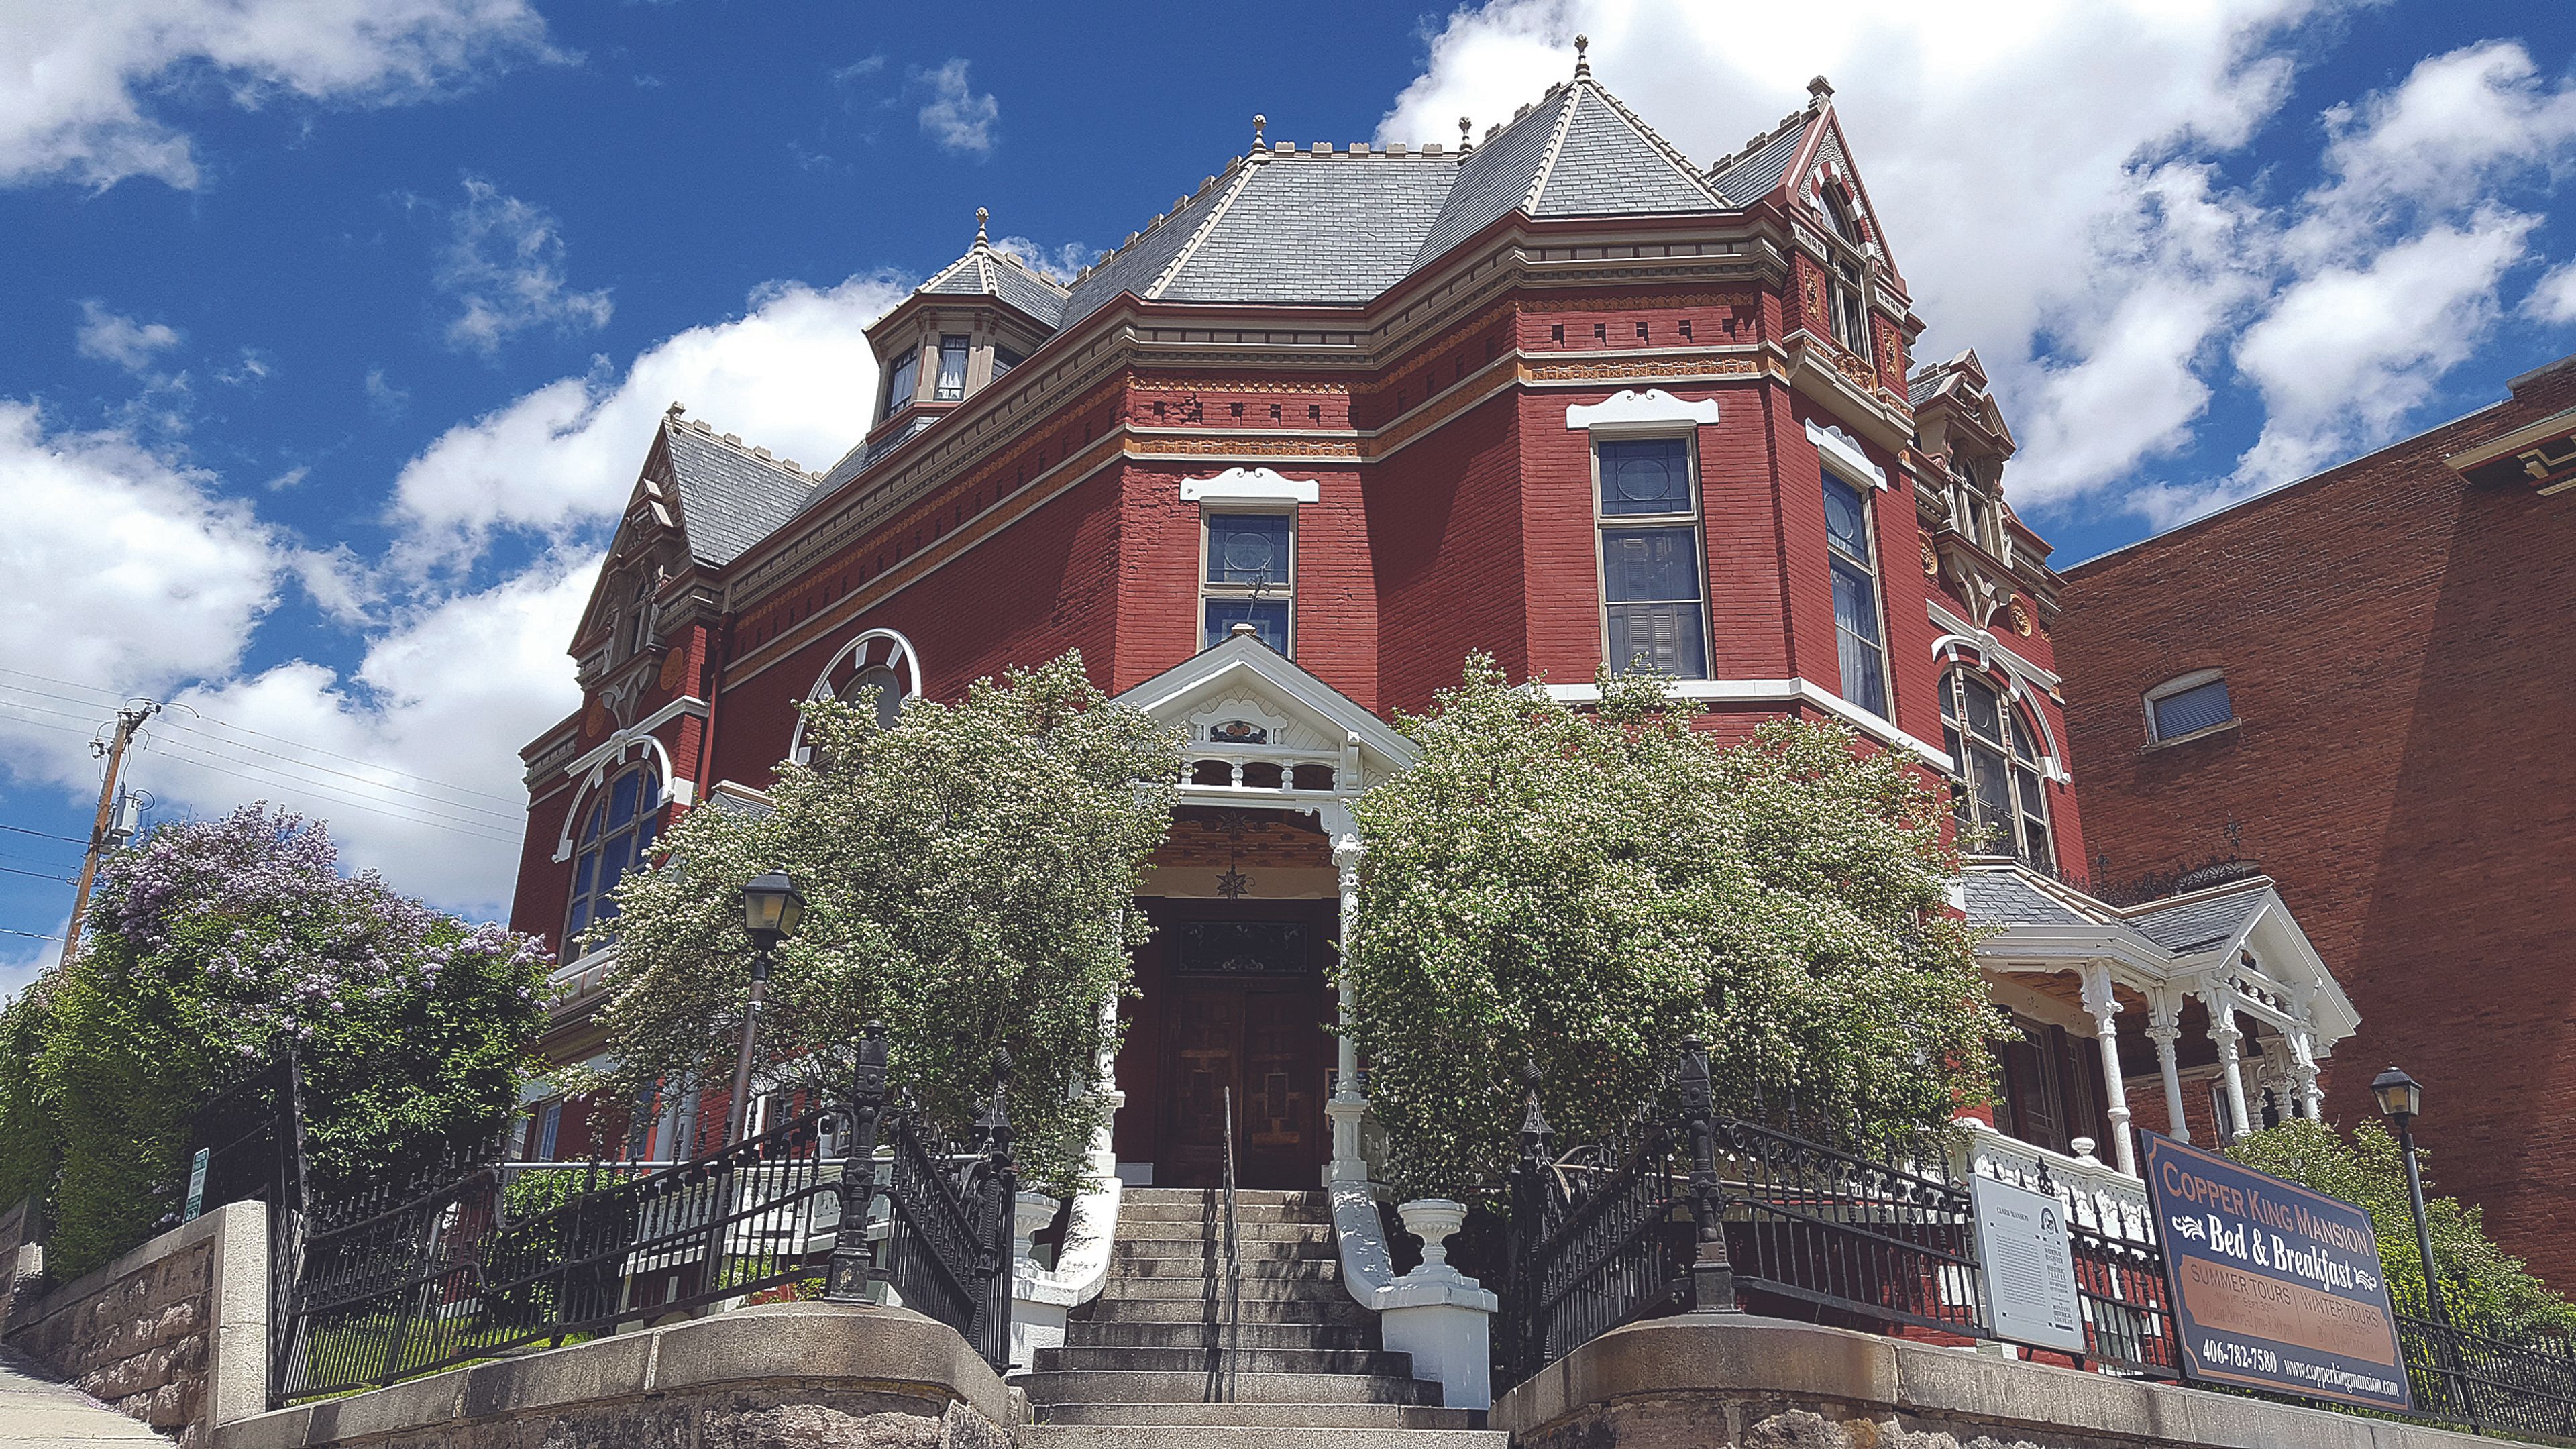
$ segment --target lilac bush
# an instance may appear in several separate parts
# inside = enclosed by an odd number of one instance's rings
[[[488,1140],[515,1108],[544,1019],[543,986],[553,960],[538,941],[494,925],[472,925],[397,892],[372,872],[343,876],[328,828],[257,803],[214,821],[165,824],[103,864],[82,953],[53,985],[40,1080],[63,1132],[56,1212],[76,1258],[109,1253],[165,1208],[189,1113],[217,1085],[292,1048],[303,1061],[308,1146],[317,1187],[413,1171],[451,1146]]]

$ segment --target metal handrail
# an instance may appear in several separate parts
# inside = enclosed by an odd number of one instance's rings
[[[1225,1257],[1226,1289],[1225,1317],[1221,1329],[1219,1378],[1220,1402],[1236,1402],[1239,1347],[1241,1260],[1238,1232],[1233,1118],[1230,1086],[1223,1089],[1224,1149],[1222,1176],[1223,1212],[1223,1249]]]

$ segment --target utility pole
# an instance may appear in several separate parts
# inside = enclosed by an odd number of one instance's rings
[[[67,965],[76,950],[99,859],[106,850],[115,818],[122,761],[136,731],[163,708],[158,702],[146,698],[119,711],[113,740],[105,744],[93,742],[93,752],[105,756],[106,768],[93,829],[77,881],[75,905],[65,932],[60,962]]]

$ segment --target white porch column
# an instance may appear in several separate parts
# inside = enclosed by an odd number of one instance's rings
[[[2190,1133],[2184,1113],[2184,1101],[2178,1066],[2177,1046],[2180,1034],[2179,1024],[2180,998],[2168,988],[2160,986],[2152,990],[2149,997],[2149,1025],[2145,1034],[2155,1043],[2166,1106],[2169,1134],[2179,1142],[2190,1143]]]
[[[2116,1018],[2120,1010],[2107,964],[2096,962],[2087,964],[2082,973],[2083,1003],[2095,1021],[2116,1164],[2121,1172],[2135,1177],[2137,1170],[2130,1124],[2132,1113],[2127,1103],[2118,1050]]]
[[[1361,1150],[1361,1125],[1369,1104],[1360,1090],[1356,1045],[1350,1033],[1353,1017],[1353,994],[1346,975],[1339,987],[1337,1055],[1334,1092],[1324,1107],[1332,1132],[1332,1158],[1326,1172],[1325,1185],[1368,1182],[1369,1169]],[[1334,832],[1333,859],[1338,872],[1340,896],[1340,940],[1347,944],[1357,927],[1359,907],[1359,872],[1365,849],[1354,827]]]
[[[2248,1131],[2251,1125],[2239,1055],[2242,1033],[2235,1024],[2235,998],[2233,992],[2222,987],[2203,990],[2203,999],[2210,1011],[2210,1035],[2217,1048],[2225,1095],[2234,1124],[2234,1134],[2226,1134],[2222,1146]]]

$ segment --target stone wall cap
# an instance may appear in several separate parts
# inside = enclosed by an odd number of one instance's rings
[[[1623,1399],[1702,1392],[1719,1395],[1807,1398],[1959,1421],[2226,1449],[2336,1449],[2361,1443],[2379,1449],[2467,1449],[2486,1440],[2428,1424],[2374,1419],[2149,1381],[1986,1356],[1868,1333],[1750,1315],[1683,1314],[1630,1325],[1594,1339],[1496,1399],[1490,1423],[1524,1437],[1586,1408]]]

